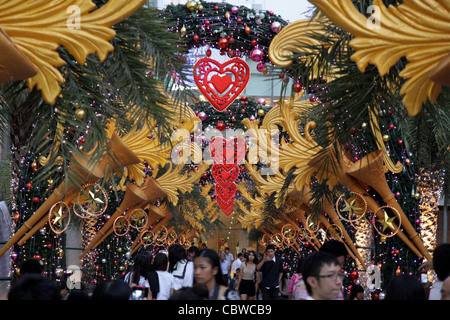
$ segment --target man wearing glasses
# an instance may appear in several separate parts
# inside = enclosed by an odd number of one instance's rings
[[[341,291],[342,283],[345,274],[341,272],[341,268],[336,257],[326,252],[316,252],[307,257],[303,263],[302,270],[303,268],[302,274],[308,294],[307,300],[332,300],[337,299]]]

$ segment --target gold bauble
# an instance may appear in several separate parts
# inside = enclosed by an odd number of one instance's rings
[[[365,121],[364,123],[362,123],[361,127],[363,131],[364,129],[364,132],[367,128],[367,124]]]
[[[198,11],[202,11],[204,8],[202,4],[200,3],[198,3],[197,8]]]
[[[180,30],[180,34],[183,36],[186,35],[187,31],[186,27],[185,26],[184,24]]]
[[[199,102],[206,102],[206,98],[202,95],[199,95]]]
[[[81,108],[80,108],[75,111],[75,115],[78,120],[83,120],[85,116],[85,110]]]
[[[414,196],[415,199],[418,200],[420,199],[420,193],[415,193]]]
[[[383,137],[383,141],[386,142],[388,142],[390,138],[389,135],[384,135]]]
[[[187,9],[192,12],[193,11],[197,8],[197,3],[194,1],[189,1],[186,5]]]
[[[265,113],[266,112],[262,109],[258,109],[257,114],[259,116],[263,116]]]

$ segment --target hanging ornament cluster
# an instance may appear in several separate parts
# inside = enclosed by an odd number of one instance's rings
[[[224,63],[220,63],[213,59],[207,57],[198,60],[193,69],[194,80],[198,88],[203,95],[211,104],[216,110],[221,111],[225,110],[240,94],[244,90],[248,83],[250,76],[250,71],[249,67],[245,61],[238,58],[234,58]]]
[[[271,40],[289,23],[271,11],[256,10],[242,6],[238,6],[226,3],[188,1],[186,5],[169,5],[160,14],[164,19],[174,23],[167,26],[169,30],[180,33],[181,39],[188,48],[207,45],[219,49],[222,55],[227,55],[231,58],[245,56],[249,57],[256,62],[269,63],[268,50]]]
[[[214,161],[211,172],[216,181],[215,187],[216,195],[216,202],[226,216],[230,216],[234,209],[235,195],[237,188],[234,182],[238,176],[240,171],[238,164],[244,159],[247,148],[246,141],[238,137],[236,137],[227,140],[221,137],[215,137],[209,144],[210,153]]]

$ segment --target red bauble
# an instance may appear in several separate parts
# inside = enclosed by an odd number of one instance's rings
[[[257,45],[257,41],[256,40],[252,40],[251,43],[252,46],[256,46]]]
[[[215,11],[219,10],[219,6],[215,5],[217,6],[214,6],[214,10],[217,10]]]
[[[194,35],[193,38],[193,40],[197,42],[199,40],[199,36],[198,35]]]
[[[225,124],[222,122],[218,122],[216,126],[216,129],[220,130],[218,131],[223,131],[225,128]]]
[[[205,20],[204,24],[207,28],[210,24],[210,21],[209,20]]]
[[[223,49],[227,48],[229,44],[229,40],[226,38],[220,38],[218,42],[218,46],[222,49]]]
[[[34,197],[33,200],[34,203],[38,203],[39,202],[39,198],[38,197]]]
[[[32,184],[31,183],[27,183],[26,185],[26,189],[30,190],[32,188]]]
[[[292,86],[292,90],[296,92],[297,93],[301,92],[303,88],[301,84],[298,82],[294,83]]]

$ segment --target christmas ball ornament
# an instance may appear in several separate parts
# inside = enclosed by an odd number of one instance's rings
[[[202,112],[199,112],[198,116],[202,122],[203,121],[206,120],[207,117],[205,112],[201,111]]]
[[[276,21],[271,24],[271,29],[274,33],[278,33],[281,29],[281,25],[280,22]]]
[[[38,203],[39,202],[39,198],[38,197],[34,197],[32,201],[35,203]]]
[[[238,7],[234,6],[231,8],[231,12],[234,14],[237,14],[238,12]]]
[[[245,25],[245,26],[244,30],[246,34],[250,34],[251,32],[251,30],[249,26]]]
[[[180,30],[180,34],[183,36],[185,36],[187,32],[187,30],[184,24]]]
[[[214,6],[214,10],[218,11],[219,10],[219,6],[215,5],[217,6]]]
[[[301,82],[297,82],[292,85],[292,90],[297,93],[301,92],[303,88],[301,84],[299,83]]]
[[[186,7],[188,10],[192,12],[193,11],[197,8],[197,3],[193,1],[189,1],[188,3],[187,1]]]
[[[35,172],[37,169],[37,167],[38,165],[36,161],[34,161],[31,163],[31,167]]]
[[[197,34],[193,36],[193,40],[197,42],[199,40],[199,36]]]
[[[206,102],[207,100],[206,99],[203,95],[199,95],[199,102]],[[197,113],[198,115],[198,112]]]
[[[266,105],[266,100],[263,98],[259,98],[257,101],[258,104]]]
[[[206,56],[209,57],[210,57],[212,53],[211,49],[208,48],[206,51]]]
[[[257,44],[257,40],[252,40],[251,43],[252,46],[256,46]]]
[[[207,28],[210,24],[210,21],[209,20],[205,20],[204,24]]]
[[[264,55],[263,51],[258,48],[254,48],[250,53],[250,59],[255,62],[259,62],[263,60]]]
[[[242,23],[242,19],[240,18],[238,18],[237,21],[238,24]]]
[[[408,158],[406,158],[405,161],[405,165],[407,165],[409,167],[411,164],[411,160]]]
[[[383,137],[383,141],[386,142],[388,142],[390,138],[389,135],[384,135]]]
[[[264,109],[258,109],[257,114],[259,116],[264,116],[265,113]]]
[[[257,65],[257,69],[260,73],[261,72],[265,69],[265,64],[263,62],[259,62]]]
[[[202,4],[200,2],[197,6],[197,10],[200,11],[202,11],[204,8]]]
[[[223,131],[225,128],[225,124],[222,122],[218,122],[216,126],[216,129],[220,131]]]
[[[80,108],[76,110],[75,113],[75,117],[79,120],[83,120],[85,116],[85,110]]]
[[[367,124],[365,121],[364,124],[363,122],[361,126],[362,130],[366,131],[364,130],[366,130],[368,125]]]
[[[32,188],[32,184],[31,183],[27,183],[26,185],[26,189],[29,190]]]
[[[230,19],[231,16],[230,12],[226,11],[228,12],[225,12],[225,17],[226,19]]]
[[[418,200],[420,199],[420,194],[419,193],[415,193],[414,196],[415,199]]]
[[[228,47],[229,43],[228,39],[226,38],[220,38],[218,42],[218,46],[222,49],[224,49]]]

